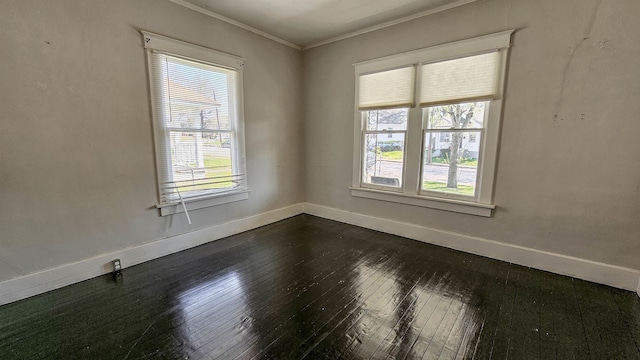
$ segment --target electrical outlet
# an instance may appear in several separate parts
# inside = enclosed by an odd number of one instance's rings
[[[122,269],[120,259],[114,259],[113,261],[112,259],[113,271],[115,273],[120,273]]]

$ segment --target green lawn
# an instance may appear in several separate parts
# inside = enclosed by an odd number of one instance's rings
[[[228,168],[230,172],[231,166],[231,160],[230,158],[218,157],[208,157],[204,159],[204,164],[206,168]]]
[[[382,152],[381,155],[381,156],[383,160],[402,160],[403,158],[403,151],[390,151],[386,152]]]
[[[205,157],[204,164],[206,168],[205,173],[206,178],[229,176],[232,174],[231,159],[223,157]],[[230,187],[234,184],[230,181],[226,181],[222,182],[225,178],[221,179],[196,180],[193,185],[185,185],[180,187],[180,191],[182,192],[198,190],[220,189]],[[211,182],[217,182],[221,181],[221,182],[213,184],[208,184]],[[196,164],[192,164],[193,167]]]
[[[463,185],[459,184],[457,189],[447,188],[445,183],[429,181],[425,181],[423,184],[423,189],[425,190],[443,192],[462,195],[473,196],[475,192],[475,186]]]
[[[231,159],[222,157],[212,157],[204,159],[204,163],[206,168],[206,177],[213,177],[228,176],[232,175]],[[207,185],[206,189],[210,189],[225,188],[230,187],[234,184],[230,181]],[[210,180],[216,182],[222,180]]]

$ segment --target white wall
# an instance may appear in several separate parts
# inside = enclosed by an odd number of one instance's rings
[[[306,143],[305,196],[308,203],[475,237],[640,270],[640,149],[638,142],[640,135],[640,72],[637,36],[640,32],[640,2],[633,0],[600,1],[596,0],[482,0],[455,9],[303,52]],[[510,59],[495,194],[496,211],[492,219],[352,197],[348,188],[351,184],[354,94],[354,63],[401,52],[505,30],[516,28]]]
[[[166,1],[134,0],[0,0],[0,154],[0,281],[136,246],[300,203],[304,200],[301,150],[302,116],[301,52]],[[153,206],[157,201],[156,182],[145,54],[139,29],[145,30],[245,57],[245,114],[248,181],[251,192],[248,200],[208,209],[191,211],[193,226],[188,225],[184,216],[160,217]]]

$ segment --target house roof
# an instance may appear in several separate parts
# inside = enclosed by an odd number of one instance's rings
[[[188,87],[182,85],[173,81],[169,80],[165,80],[165,89],[168,89],[170,95],[171,101],[178,101],[184,103],[207,107],[218,107],[221,105],[218,101],[211,97],[205,95]]]

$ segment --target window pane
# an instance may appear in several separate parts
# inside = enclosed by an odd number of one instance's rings
[[[427,129],[464,129],[483,128],[485,116],[485,111],[488,106],[488,102],[473,102],[471,103],[465,103],[428,107],[424,109],[427,117]]]
[[[181,193],[192,191],[218,189],[223,189],[233,187],[235,182],[240,179],[236,176],[232,176],[231,138],[229,133],[205,132],[191,132],[171,131],[169,135],[171,147],[171,166],[173,181]]]
[[[162,70],[163,76],[164,101],[167,108],[166,126],[172,128],[211,129],[230,130],[229,91],[230,81],[233,81],[234,72],[212,66],[166,56],[163,60],[163,66]]]
[[[404,151],[405,133],[393,133],[391,140],[387,134],[366,134],[365,139],[365,154],[363,170],[363,182],[373,184],[399,187],[401,185],[403,170]]]
[[[366,130],[373,131],[382,131],[405,130],[407,129],[408,109],[390,109],[388,110],[379,110],[366,112]]]
[[[452,132],[425,132],[425,142],[423,169],[423,179],[422,190],[433,191],[455,194],[474,196],[475,192],[481,137],[481,131],[456,131]]]

